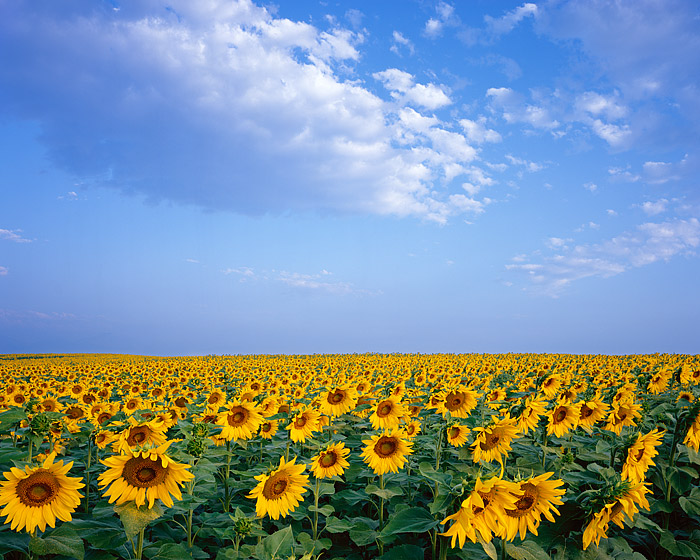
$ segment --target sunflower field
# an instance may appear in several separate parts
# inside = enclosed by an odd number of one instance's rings
[[[553,354],[447,355],[359,354],[298,356],[218,356],[175,358],[110,355],[1,355],[0,362],[0,552],[6,559],[75,558],[82,560],[141,559],[339,559],[357,560],[474,559],[559,560],[700,558],[700,356],[676,355],[592,356]]]

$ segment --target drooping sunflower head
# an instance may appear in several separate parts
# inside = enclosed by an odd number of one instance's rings
[[[308,475],[302,474],[305,469],[303,464],[296,465],[296,457],[288,462],[281,458],[278,467],[268,474],[261,474],[254,478],[260,482],[246,497],[256,500],[256,513],[259,518],[268,515],[274,520],[287,515],[297,507],[308,484]]]
[[[56,518],[65,521],[70,521],[73,513],[79,504],[82,496],[78,490],[84,486],[80,479],[66,476],[73,464],[72,461],[65,466],[62,460],[54,463],[55,453],[51,453],[44,461],[41,467],[25,467],[24,471],[14,468],[4,474],[6,481],[1,483],[0,496],[0,506],[4,506],[0,512],[0,515],[7,516],[6,523],[11,523],[11,530],[32,532],[37,529],[44,531],[47,525],[54,528]]]
[[[510,442],[517,436],[518,430],[512,418],[506,417],[486,427],[474,429],[480,433],[472,445],[473,451],[473,460],[475,463],[483,460],[489,462],[495,460],[502,462],[502,456],[505,456],[511,449]]]
[[[560,514],[555,506],[563,504],[561,497],[566,491],[558,487],[564,484],[562,480],[547,480],[555,473],[549,472],[536,477],[521,481],[518,486],[522,494],[517,501],[514,508],[506,508],[507,521],[504,527],[506,540],[513,540],[518,533],[523,541],[528,530],[536,535],[542,514],[551,522],[555,521],[552,513]]]

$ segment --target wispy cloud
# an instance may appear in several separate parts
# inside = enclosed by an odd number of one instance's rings
[[[0,266],[0,276],[6,276],[8,273],[9,272],[7,268],[3,266]]]
[[[678,255],[695,255],[700,243],[700,221],[694,217],[686,220],[676,219],[663,222],[649,222],[639,225],[636,229],[597,244],[582,244],[571,246],[557,240],[554,244],[550,238],[549,246],[557,252],[548,256],[533,255],[534,259],[520,256],[513,263],[506,265],[506,270],[523,272],[530,280],[530,290],[557,297],[574,281],[591,277],[606,278],[620,274],[632,268],[645,266],[660,261],[666,261]]]
[[[29,239],[22,236],[22,230],[14,230],[0,229],[0,240],[6,240],[18,243],[29,243],[33,241],[32,239]]]
[[[415,48],[412,42],[401,33],[398,31],[393,31],[393,38],[394,44],[390,47],[390,51],[400,56],[403,49],[407,50],[410,55],[413,55],[415,51]]]
[[[71,320],[79,318],[75,314],[64,312],[50,312],[31,310],[21,310],[0,308],[0,321],[10,323],[16,322],[37,321],[50,321]]]
[[[435,9],[436,13],[435,17],[431,17],[425,24],[423,33],[426,37],[434,39],[442,35],[444,27],[450,27],[459,25],[459,18],[455,15],[454,6],[442,1],[437,4]]]

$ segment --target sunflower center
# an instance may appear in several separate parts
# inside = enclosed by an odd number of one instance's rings
[[[34,507],[40,507],[50,503],[55,499],[59,491],[59,487],[57,479],[49,471],[39,470],[34,473],[25,479],[19,481],[16,488],[17,495],[21,503],[27,506]]]
[[[331,467],[336,464],[337,460],[336,452],[330,451],[321,456],[319,463],[322,467],[327,468]]]
[[[303,428],[307,422],[307,418],[303,415],[295,418],[294,423],[294,427],[297,428]]]
[[[341,403],[344,399],[345,395],[343,391],[339,390],[336,390],[336,391],[328,395],[328,402],[335,404]]]
[[[269,478],[265,483],[262,494],[267,500],[275,500],[281,497],[285,492],[289,484],[289,479],[284,473],[277,473]]]
[[[589,417],[593,414],[593,409],[589,408],[587,405],[583,405],[580,412],[580,416],[583,420]]]
[[[84,416],[84,413],[82,409],[78,407],[70,407],[66,412],[67,416],[72,419],[76,419],[80,418]]]
[[[520,488],[525,494],[519,498],[515,504],[515,510],[505,510],[508,516],[517,518],[525,516],[536,506],[539,493],[536,487],[530,483],[526,483]]]
[[[639,462],[642,458],[644,455],[644,453],[645,449],[643,448],[637,451],[637,452],[634,456],[635,461]]]
[[[464,401],[462,393],[451,393],[447,398],[445,403],[446,407],[449,411],[453,411],[459,409],[462,405]]]
[[[102,424],[103,423],[111,418],[111,414],[105,412],[105,413],[100,414],[97,419],[98,424]]]
[[[206,401],[210,404],[216,404],[219,400],[218,396],[214,394],[212,394],[208,399],[208,401]]]
[[[556,411],[554,415],[554,423],[561,423],[566,418],[567,414],[567,410],[563,407],[559,407]]]
[[[486,436],[484,441],[480,443],[480,448],[485,451],[490,450],[496,447],[501,438],[500,434],[496,432],[492,432]]]
[[[376,454],[383,458],[390,457],[395,454],[397,447],[397,442],[395,438],[391,437],[382,436],[377,442],[374,447],[374,450]]]
[[[484,504],[484,508],[477,506],[472,506],[473,514],[477,515],[483,511],[488,508],[489,505],[492,500],[492,493],[485,493],[477,492],[482,499]]]
[[[392,410],[392,406],[390,402],[389,401],[385,401],[379,404],[377,411],[377,415],[380,417],[384,417],[388,416],[391,412]]]
[[[150,434],[150,430],[145,426],[134,428],[130,431],[127,441],[128,446],[133,446],[140,445],[144,443],[148,440]]]
[[[455,427],[452,427],[450,430],[449,437],[453,439],[458,437],[460,433],[460,432],[459,428]]]
[[[231,414],[229,414],[227,419],[230,426],[235,427],[243,425],[246,421],[248,416],[247,411],[241,407],[237,407],[231,411]]]
[[[149,458],[137,457],[133,457],[127,461],[123,468],[122,476],[126,482],[132,486],[140,488],[146,488],[162,484],[165,480],[167,471],[162,465],[160,459],[154,461]]]

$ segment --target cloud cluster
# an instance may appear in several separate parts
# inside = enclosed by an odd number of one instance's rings
[[[418,217],[443,222],[467,208],[447,190],[446,181],[462,172],[464,162],[474,159],[476,151],[466,137],[435,119],[433,112],[452,104],[443,86],[418,81],[412,74],[393,68],[374,74],[389,91],[388,100],[377,95],[354,74],[364,33],[335,26],[324,30],[308,23],[279,18],[248,0],[199,2],[174,1],[166,11],[148,0],[133,2],[117,11],[88,3],[64,5],[61,10],[49,1],[3,5],[0,31],[0,108],[40,123],[43,142],[53,162],[86,182],[144,194],[154,201],[166,199],[211,209],[232,210],[249,214],[292,211],[364,212]],[[447,3],[437,10],[446,23],[451,15]],[[414,125],[420,119],[433,124],[418,131]]]
[[[697,218],[668,220],[663,222],[648,222],[638,225],[636,229],[596,244],[588,244],[570,245],[570,239],[550,238],[547,244],[556,253],[543,257],[536,254],[534,259],[521,255],[513,259],[513,263],[506,265],[506,269],[525,273],[531,282],[531,289],[553,296],[557,296],[574,281],[591,277],[606,278],[620,274],[632,268],[641,267],[660,261],[666,261],[677,255],[695,255],[700,245],[700,222]]]
[[[28,243],[33,241],[22,236],[22,230],[16,230],[0,229],[0,240],[7,240],[18,243]]]

